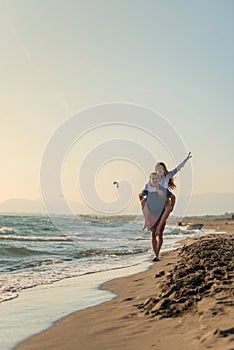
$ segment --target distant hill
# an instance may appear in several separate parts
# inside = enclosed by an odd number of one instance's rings
[[[45,210],[41,201],[39,200],[31,200],[19,198],[15,199],[10,199],[0,203],[0,212],[3,213],[36,213],[41,214],[45,213]]]
[[[194,195],[191,200],[187,213],[184,214],[187,216],[211,215],[209,214],[217,215],[225,213],[225,212],[234,213],[234,193],[210,193],[208,194],[198,195]],[[0,213],[15,213],[38,214],[45,214],[45,210],[41,200],[15,199],[10,199],[1,203],[0,204]],[[69,202],[75,212],[78,214],[91,214],[94,212],[84,204],[73,202]],[[125,215],[129,214],[132,215],[137,214],[137,215],[141,214],[140,203],[129,208],[122,212],[115,214],[118,215]],[[61,201],[50,203],[54,211],[54,214],[68,214],[62,212],[62,205]],[[180,196],[172,215],[181,216],[180,204],[184,200]]]
[[[23,199],[10,199],[6,201],[1,203],[0,204],[0,213],[13,213],[40,214],[44,214],[47,212],[46,211],[42,202],[40,199],[35,200]],[[59,202],[56,202],[50,203],[51,207],[54,209],[53,214],[68,214],[63,212],[61,208],[62,208],[61,202],[57,201]],[[82,210],[81,206],[77,203],[71,202],[70,205],[74,208],[76,212],[82,212]]]

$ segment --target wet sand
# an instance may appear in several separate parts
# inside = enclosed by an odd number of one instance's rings
[[[148,271],[110,281],[102,285],[103,289],[112,291],[117,295],[115,299],[81,311],[76,312],[57,322],[53,327],[42,333],[31,338],[17,347],[17,350],[37,350],[41,349],[76,350],[113,350],[122,348],[128,350],[152,349],[163,350],[174,349],[172,350],[234,349],[234,335],[233,308],[234,302],[233,289],[233,260],[234,236],[233,231],[234,221],[225,220],[199,221],[206,228],[216,229],[228,232],[224,234],[210,235],[200,238],[187,240],[183,246],[175,251],[162,254],[160,261],[155,263]]]

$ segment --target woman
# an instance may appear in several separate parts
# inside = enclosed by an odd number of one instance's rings
[[[154,254],[153,261],[159,261],[159,254],[163,241],[163,232],[165,227],[166,221],[161,224],[159,232],[157,228],[166,207],[170,205],[171,210],[173,209],[175,202],[175,196],[167,189],[166,189],[159,184],[160,176],[155,172],[150,174],[150,178],[149,183],[151,187],[155,189],[155,191],[149,191],[145,189],[139,194],[139,198],[141,202],[143,214],[145,219],[145,224],[143,230],[145,228],[151,232],[151,243]],[[160,190],[160,195],[158,194]]]
[[[160,162],[155,165],[155,171],[159,176],[159,183],[163,188],[172,190],[176,188],[173,177],[176,173],[180,171],[181,169],[192,156],[191,152],[189,152],[187,156],[177,167],[170,171],[169,172],[167,168],[165,164],[166,163]],[[172,210],[171,205],[166,205],[165,208],[164,212],[157,226],[156,234],[159,234],[164,223],[166,221]],[[154,186],[151,186],[150,182],[148,182],[145,187],[146,190],[151,191],[157,191],[158,195],[160,195],[164,196],[162,192],[154,188]]]

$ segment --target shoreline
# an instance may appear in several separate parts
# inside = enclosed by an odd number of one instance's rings
[[[223,341],[230,338],[229,333],[226,337],[218,337],[215,333],[216,330],[209,330],[206,325],[202,324],[203,330],[201,330],[201,322],[199,322],[199,315],[189,313],[177,318],[168,318],[157,321],[157,334],[160,329],[160,337],[155,337],[155,323],[152,317],[145,316],[136,305],[144,304],[145,300],[155,295],[155,289],[159,288],[161,281],[168,271],[178,260],[178,253],[181,249],[162,253],[162,260],[145,271],[130,276],[113,279],[101,285],[100,289],[110,291],[116,295],[113,300],[75,312],[56,322],[55,325],[45,331],[30,338],[13,349],[20,350],[35,350],[43,348],[49,349],[74,350],[78,348],[88,350],[99,348],[103,349],[115,349],[119,348],[128,349],[151,349],[154,344],[156,349],[165,350],[173,346],[176,350],[175,344],[180,343],[180,349],[189,349],[188,344],[198,346],[197,349],[205,349],[208,342],[221,343],[220,347],[214,347],[214,349],[219,349],[223,348]],[[217,222],[212,221],[212,225],[205,223],[204,229],[215,229],[229,231],[226,235],[220,234],[218,236],[230,236],[230,232],[233,233],[233,222],[227,224],[225,219],[221,225],[217,226]],[[185,244],[190,244],[203,238],[191,239]],[[163,271],[163,275],[156,280],[154,275]],[[212,298],[208,298],[209,303],[215,302]],[[204,237],[211,239],[212,234]],[[206,314],[207,322],[210,322],[208,315]],[[228,317],[226,317],[226,323],[229,323]],[[181,345],[182,337],[183,333],[183,342]],[[200,328],[196,329],[199,323]],[[213,234],[213,238],[218,237]],[[181,336],[177,336],[180,331]],[[191,347],[191,349],[196,349],[196,347]],[[160,342],[160,348],[157,346]],[[183,344],[187,344],[184,348]]]
[[[52,327],[60,320],[76,312],[111,300],[117,296],[110,291],[99,288],[102,284],[114,278],[120,278],[124,276],[134,275],[140,271],[146,271],[150,264],[147,260],[133,266],[112,269],[105,271],[100,271],[96,273],[90,273],[79,276],[61,280],[51,284],[39,285],[35,287],[22,290],[19,297],[1,304],[1,319],[0,323],[1,333],[1,349],[6,350],[12,349],[23,341],[43,332]],[[6,319],[11,326],[6,327]],[[12,334],[14,334],[14,339],[12,340]]]
[[[138,273],[140,271],[145,271],[152,263],[150,257],[150,249],[147,254],[135,258],[128,266],[117,267],[113,266],[107,270],[102,270],[63,279],[51,283],[43,284],[20,290],[18,296],[1,304],[2,321],[0,321],[1,335],[1,350],[9,350],[26,339],[46,330],[53,326],[55,322],[75,312],[111,299],[116,296],[109,297],[111,293],[100,289],[100,286],[107,280],[111,280],[115,278]],[[170,243],[171,249],[165,244],[163,248],[166,250],[172,250],[177,248],[179,242]],[[87,290],[87,297],[83,296],[85,287]],[[106,295],[100,298],[100,292]],[[70,289],[72,285],[75,292]],[[10,336],[14,333],[14,337]],[[83,294],[80,293],[83,289]],[[59,306],[56,305],[55,300]]]

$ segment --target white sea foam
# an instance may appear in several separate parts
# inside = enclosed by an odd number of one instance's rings
[[[9,240],[28,241],[38,241],[38,242],[43,241],[60,242],[67,241],[71,241],[74,240],[70,237],[64,236],[66,237],[58,237],[52,236],[54,237],[48,236],[30,236],[12,235],[0,235],[0,239]],[[4,233],[6,233],[5,231]]]
[[[32,269],[28,269],[20,271],[8,273],[1,274],[0,283],[0,303],[18,297],[18,293],[22,290],[42,285],[51,284],[58,281],[69,278],[76,277],[92,273],[94,274],[98,272],[118,269],[136,265],[143,263],[148,258],[141,255],[129,257],[133,252],[129,251],[125,254],[129,256],[126,261],[122,260],[121,256],[115,253],[104,256],[102,262],[95,256],[90,258],[93,262],[91,267],[89,261],[84,262],[79,264],[78,262],[71,265],[69,262],[61,264],[56,264],[57,261],[52,262],[52,264],[42,264]],[[110,265],[110,258],[114,259]]]
[[[7,227],[4,227],[0,228],[0,234],[13,234],[17,232],[12,228],[8,227]]]
[[[138,222],[129,222],[130,225],[116,226],[116,223],[104,221],[80,223],[75,225],[73,221],[66,218],[59,217],[62,224],[67,227],[66,234],[57,230],[46,217],[10,217],[1,217],[3,226],[0,230],[0,248],[1,254],[0,267],[1,271],[0,278],[0,302],[6,300],[17,297],[18,291],[40,285],[50,284],[56,281],[85,274],[130,266],[150,259],[152,253],[148,231],[142,231],[142,224]],[[164,238],[163,250],[169,250],[176,247],[176,242],[187,237],[205,234],[202,230],[198,232],[186,231],[182,232],[175,226],[166,228]]]

